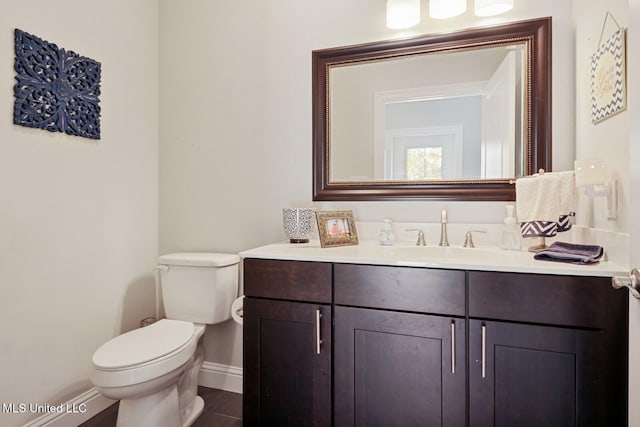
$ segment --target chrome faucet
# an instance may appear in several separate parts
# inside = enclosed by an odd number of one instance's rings
[[[417,231],[418,233],[418,237],[416,243],[417,246],[426,246],[426,242],[425,240],[424,233],[421,229],[415,228],[405,228],[405,231]]]
[[[440,237],[439,246],[449,246],[449,244],[447,234],[447,212],[446,210],[442,210],[441,215],[441,235]]]

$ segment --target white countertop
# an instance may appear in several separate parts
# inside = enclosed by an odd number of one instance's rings
[[[517,251],[508,251],[493,247],[480,247],[472,248],[427,246],[419,247],[409,243],[400,242],[390,246],[382,246],[376,241],[361,241],[359,245],[324,248],[320,247],[319,241],[312,240],[308,243],[300,244],[291,244],[287,242],[276,243],[240,252],[241,258],[254,258],[345,263],[436,268],[544,274],[611,277],[628,275],[628,270],[626,266],[606,261],[588,265],[580,265],[557,262],[533,260],[533,254],[525,250]]]

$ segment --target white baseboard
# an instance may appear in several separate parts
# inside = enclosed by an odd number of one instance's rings
[[[199,385],[206,387],[218,389],[238,393],[242,393],[242,368],[228,365],[224,365],[205,361],[200,371],[199,378]]]
[[[62,427],[77,426],[98,414],[116,402],[103,396],[94,387],[67,402],[60,405],[33,409],[46,413],[24,425],[23,427]],[[199,385],[242,394],[242,368],[214,363],[204,361],[199,377]]]
[[[45,414],[26,424],[22,427],[63,427],[76,426],[86,421],[104,410],[116,402],[116,401],[103,397],[94,387],[78,396],[72,400],[57,406],[52,405],[47,408],[33,408],[37,411],[47,412]]]

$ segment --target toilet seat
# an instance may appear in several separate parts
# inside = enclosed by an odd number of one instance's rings
[[[121,387],[152,380],[181,367],[188,362],[194,352],[199,339],[203,331],[190,322],[175,320],[163,319],[149,326],[131,331],[116,337],[101,346],[93,355],[94,370],[92,376],[92,380],[96,386],[107,387]]]
[[[118,370],[141,365],[178,351],[187,344],[194,334],[194,325],[190,322],[175,320],[161,319],[161,320],[144,328],[136,329],[113,338],[101,346],[93,355],[93,363],[98,368],[108,370]]]

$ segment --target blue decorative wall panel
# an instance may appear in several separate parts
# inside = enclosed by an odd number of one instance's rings
[[[94,60],[60,48],[53,44],[15,28],[15,69],[17,82],[14,87],[15,102],[14,107],[14,124],[95,139],[100,139],[100,108],[99,104],[101,69],[101,64]]]

